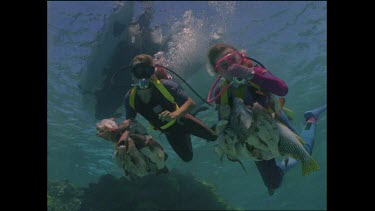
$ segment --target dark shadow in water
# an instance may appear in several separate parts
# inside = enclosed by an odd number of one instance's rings
[[[133,181],[131,181],[124,177],[118,178],[108,174],[101,177],[98,183],[91,183],[86,187],[76,187],[67,180],[55,182],[48,181],[48,210],[68,210],[72,211],[79,210],[102,211],[131,210],[194,210],[198,209],[203,210],[227,210],[232,209],[216,192],[215,188],[212,185],[196,180],[192,175],[182,174],[173,169],[170,173],[159,175],[149,175]]]

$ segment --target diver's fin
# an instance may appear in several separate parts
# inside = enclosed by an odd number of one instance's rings
[[[318,119],[318,118],[321,113],[325,111],[327,106],[325,105],[322,106],[317,108],[315,108],[315,109],[304,112],[304,116],[307,121],[310,118],[314,117]]]

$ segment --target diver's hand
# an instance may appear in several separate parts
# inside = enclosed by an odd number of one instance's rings
[[[223,75],[224,78],[226,79],[230,79],[230,80],[234,77],[246,79],[247,80],[251,80],[254,76],[254,72],[253,68],[248,68],[244,66],[237,64],[232,64],[228,69]]]
[[[130,127],[131,123],[132,125],[132,120],[128,119],[124,120],[119,126],[119,128],[123,129],[126,128]]]
[[[122,146],[122,145],[126,146],[126,140],[127,142],[130,134],[130,132],[128,130],[124,132],[119,139],[117,143],[117,146]]]
[[[159,114],[159,119],[163,121],[170,121],[178,118],[179,117],[178,113],[174,112],[171,112],[166,110],[164,111],[163,112]]]

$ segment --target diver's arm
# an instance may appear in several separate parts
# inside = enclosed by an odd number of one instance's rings
[[[285,96],[288,92],[288,87],[284,81],[274,76],[272,73],[265,69],[259,66],[249,68],[242,65],[237,64],[233,64],[228,70],[225,74],[225,77],[231,79],[232,77],[243,78],[249,81],[258,85],[263,89],[279,96]]]
[[[270,72],[263,68],[259,66],[253,68],[254,72],[254,76],[250,81],[258,85],[263,89],[279,96],[285,96],[288,92],[288,87],[284,81],[275,76]]]
[[[171,113],[177,117],[175,118],[178,118],[186,114],[191,111],[192,108],[196,105],[195,101],[190,98],[188,98],[186,102],[178,109],[175,111]]]
[[[192,110],[192,109],[196,104],[194,100],[190,98],[187,94],[177,83],[172,80],[161,80],[161,81],[166,88],[168,90],[175,100],[175,102],[179,105],[178,109],[172,112],[166,110],[159,114],[159,118],[166,121],[170,121],[170,120],[178,118],[186,114]]]
[[[131,119],[127,119],[123,121],[123,122],[119,124],[118,129],[118,131],[121,131],[123,133],[130,125],[134,120],[135,119],[129,118]]]
[[[169,112],[171,111],[166,110],[159,114],[159,118],[162,120],[166,121],[170,121],[174,119],[176,119],[186,114],[196,105],[195,101],[190,98],[188,98],[183,105],[182,104],[180,108],[173,112]]]

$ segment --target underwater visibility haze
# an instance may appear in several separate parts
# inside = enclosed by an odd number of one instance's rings
[[[194,156],[191,162],[183,162],[172,149],[164,135],[152,130],[141,116],[136,116],[147,128],[150,135],[162,145],[168,155],[166,164],[170,170],[170,175],[148,176],[138,183],[133,183],[122,177],[124,172],[114,164],[112,144],[96,136],[96,123],[105,118],[116,117],[117,122],[124,120],[123,98],[130,87],[130,76],[124,73],[118,75],[119,83],[125,86],[115,87],[110,84],[111,76],[122,67],[128,64],[135,55],[145,53],[162,59],[164,65],[178,73],[205,99],[215,79],[208,67],[207,52],[214,43],[226,43],[246,51],[247,55],[260,62],[275,75],[285,81],[289,89],[286,99],[286,106],[295,112],[294,124],[300,132],[304,125],[303,112],[327,103],[327,2],[321,1],[141,1],[47,1],[48,53],[47,110],[47,168],[49,189],[48,207],[60,206],[60,210],[92,210],[91,205],[98,210],[109,210],[124,209],[120,206],[111,208],[104,203],[100,204],[95,199],[133,191],[133,198],[129,199],[129,210],[186,209],[305,210],[327,210],[327,125],[326,112],[319,117],[312,156],[320,166],[319,170],[302,177],[300,163],[284,175],[282,186],[270,197],[253,160],[244,162],[246,173],[239,164],[225,159],[221,162],[213,150],[216,143],[192,136]],[[196,115],[210,127],[217,122],[217,112],[212,106]],[[52,199],[62,186],[81,198],[69,201]],[[204,104],[183,82],[182,87],[199,106]],[[58,181],[68,181],[78,187],[90,188],[82,192],[76,191],[69,185],[60,185]],[[177,204],[187,204],[181,207],[162,202],[176,197]],[[121,198],[107,197],[108,204],[118,204]],[[142,203],[144,197],[153,199]],[[128,187],[121,190],[119,183]],[[178,197],[184,191],[190,194]],[[172,74],[175,81],[182,81]],[[149,192],[152,197],[142,192]],[[169,188],[163,192],[163,187]],[[157,199],[160,203],[152,202]]]

